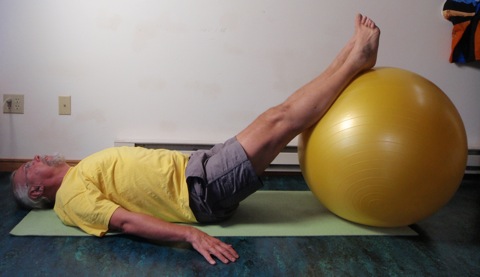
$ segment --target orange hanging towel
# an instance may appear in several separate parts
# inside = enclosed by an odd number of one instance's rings
[[[479,14],[480,6],[480,2],[477,0],[449,0],[445,2],[443,9],[443,16],[453,24],[452,37],[451,53],[449,61],[453,63],[463,63],[475,61],[480,61],[480,12]]]

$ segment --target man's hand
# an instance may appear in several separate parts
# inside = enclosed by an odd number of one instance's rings
[[[164,241],[185,241],[191,243],[194,249],[198,251],[212,265],[216,263],[212,256],[216,257],[224,263],[234,262],[239,256],[232,246],[225,243],[191,226],[181,225],[170,223],[148,215],[131,212],[119,207],[115,211],[110,219],[109,225],[109,229],[149,239]]]
[[[231,245],[226,244],[218,239],[211,236],[197,229],[192,227],[188,236],[187,235],[187,240],[193,247],[197,251],[204,256],[204,257],[210,264],[214,265],[216,263],[212,256],[214,256],[224,263],[234,262],[240,257]]]

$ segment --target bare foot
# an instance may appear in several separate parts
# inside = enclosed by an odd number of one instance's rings
[[[347,64],[357,71],[360,72],[371,68],[375,65],[377,57],[379,42],[380,33],[380,29],[376,25],[374,21],[367,17],[360,14],[358,14],[355,19],[355,34],[353,39],[354,43],[353,49],[352,49],[345,62]]]

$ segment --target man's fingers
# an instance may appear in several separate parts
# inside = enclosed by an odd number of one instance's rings
[[[230,260],[224,256],[223,252],[217,250],[215,246],[209,245],[205,245],[207,246],[197,250],[207,261],[208,262],[213,265],[216,264],[216,263],[213,257],[215,257],[217,258],[224,263],[228,263],[229,261]]]
[[[236,260],[236,258],[228,251],[224,248],[220,246],[216,246],[211,252],[212,252],[211,254],[216,257],[225,264],[231,262],[235,262]]]
[[[225,263],[234,262],[238,259],[238,255],[231,245],[228,245],[213,237],[212,240],[203,241],[203,245],[197,251],[201,253],[207,261],[211,264],[217,264],[213,258],[214,257],[218,258],[221,262]]]
[[[236,251],[235,251],[231,245],[226,244],[222,242],[220,242],[221,244],[217,246],[217,249],[222,255],[224,257],[229,261],[234,262],[239,258],[239,256]]]
[[[211,255],[208,251],[204,251],[203,254],[201,251],[201,253],[203,256],[207,261],[209,263],[212,265],[215,265],[216,263],[212,256]]]
[[[191,241],[192,246],[211,264],[216,264],[214,257],[218,258],[218,259],[224,263],[235,262],[239,257],[239,256],[232,246],[223,242],[216,238],[212,237],[205,233],[198,230],[197,228],[192,229],[194,235]]]

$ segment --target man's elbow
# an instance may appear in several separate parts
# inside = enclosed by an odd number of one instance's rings
[[[115,211],[110,219],[109,224],[109,230],[116,232],[117,232],[124,234],[135,234],[136,232],[136,228],[132,221],[132,217],[131,212],[128,211],[120,207]]]

